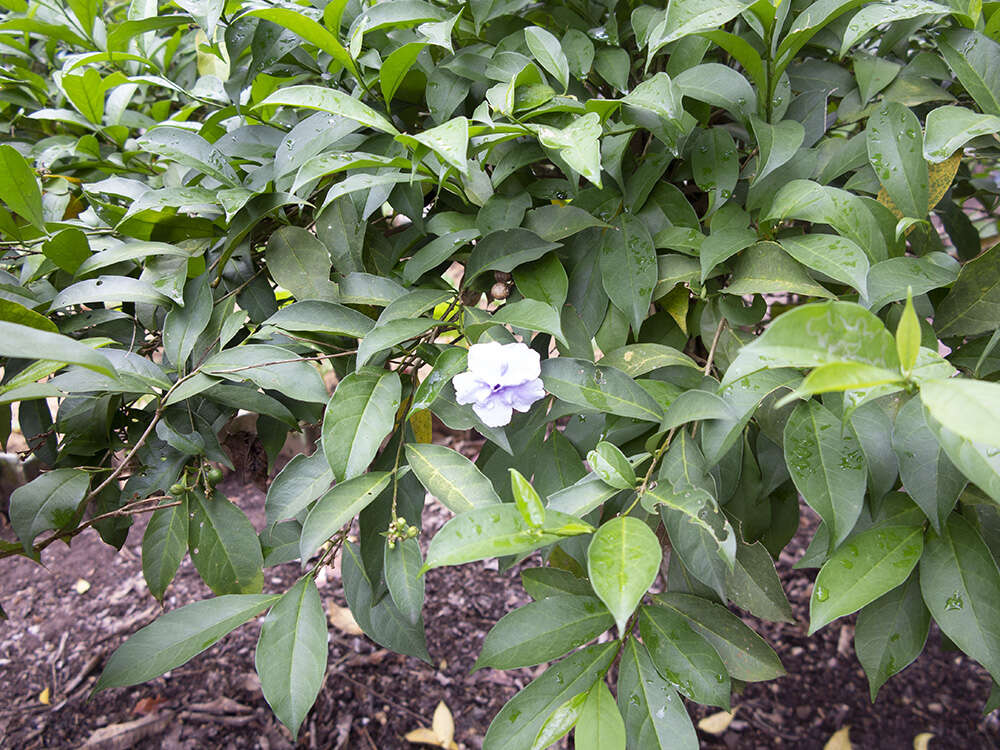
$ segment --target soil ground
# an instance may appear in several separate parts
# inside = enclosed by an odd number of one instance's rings
[[[162,610],[145,588],[140,565],[141,520],[118,555],[88,531],[69,547],[53,544],[43,553],[44,570],[21,557],[6,561],[0,574],[0,601],[11,619],[0,624],[0,747],[27,750],[35,748],[236,748],[302,748],[384,750],[412,747],[402,736],[419,726],[429,726],[436,705],[443,700],[453,712],[459,747],[478,750],[490,720],[510,696],[531,680],[537,670],[470,672],[486,632],[505,613],[528,600],[515,571],[502,573],[481,563],[429,572],[425,616],[433,667],[386,651],[365,638],[331,627],[326,683],[296,742],[274,719],[260,692],[252,660],[260,622],[251,622],[185,665],[148,684],[101,693],[88,702],[89,691],[108,656],[131,633],[154,619]],[[849,725],[854,748],[911,749],[916,734],[932,733],[930,748],[1000,748],[1000,712],[984,717],[981,711],[991,686],[987,672],[962,654],[943,651],[935,629],[920,660],[884,686],[874,707],[852,646],[853,620],[841,620],[807,639],[806,618],[814,571],[793,571],[790,565],[802,554],[815,526],[815,518],[805,514],[799,533],[777,564],[798,621],[794,625],[765,623],[746,618],[775,647],[789,674],[771,683],[752,684],[734,698],[735,719],[720,737],[700,733],[703,748],[822,748],[836,730]],[[187,559],[165,598],[167,610],[210,595]],[[260,527],[263,523],[263,495],[256,487],[240,487],[233,476],[222,487]],[[319,583],[324,604],[345,605],[337,568],[327,568]],[[285,590],[298,576],[297,562],[266,570],[266,590]],[[445,519],[446,513],[434,503],[426,510],[427,539]],[[715,710],[688,704],[695,721]],[[80,578],[91,585],[84,594],[75,589]],[[38,700],[47,688],[49,704]]]

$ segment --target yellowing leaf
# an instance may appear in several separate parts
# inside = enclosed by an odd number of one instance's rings
[[[404,738],[411,743],[431,745],[439,747],[443,750],[458,750],[458,746],[454,741],[454,723],[452,715],[446,704],[442,700],[436,707],[432,721],[432,728],[421,727],[407,733]]]
[[[44,705],[50,705],[50,687],[45,687],[38,696],[38,701]]]
[[[738,707],[732,711],[721,711],[701,719],[698,723],[698,729],[710,734],[716,735],[720,735],[724,733],[731,723],[738,709]]]
[[[928,213],[932,210],[943,197],[950,187],[953,181],[961,160],[962,153],[960,149],[946,161],[938,163],[928,163],[929,185]],[[903,214],[888,195],[887,191],[882,187],[876,197],[878,201],[890,209],[897,218],[903,218]]]
[[[74,585],[74,589],[79,595],[83,595],[91,588],[91,584],[84,579],[79,578]]]
[[[350,635],[362,635],[363,631],[354,618],[349,608],[345,607],[340,607],[335,601],[330,601],[328,605],[328,617],[330,622],[334,627],[343,632]]]
[[[663,307],[684,333],[687,334],[687,316],[690,298],[689,290],[684,285],[678,285],[663,297],[659,300],[658,304]]]
[[[455,727],[452,714],[444,701],[440,701],[436,708],[432,720],[432,728],[436,734],[440,737],[442,746],[449,746],[453,743]]]
[[[853,747],[849,738],[850,726],[845,726],[834,733],[825,745],[823,750],[852,750]]]
[[[413,413],[410,417],[410,423],[416,439],[418,443],[430,444],[433,438],[431,411],[424,409]]]
[[[931,733],[925,732],[917,735],[913,741],[913,746],[914,750],[928,750],[930,740],[935,736]]]

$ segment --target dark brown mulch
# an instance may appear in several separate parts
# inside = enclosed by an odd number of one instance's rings
[[[101,729],[113,738],[95,746],[106,748],[291,748],[295,743],[273,718],[260,693],[252,659],[260,624],[250,623],[186,665],[146,685],[102,693],[87,702],[88,693],[109,653],[130,633],[154,619],[160,609],[144,588],[139,557],[141,534],[136,528],[124,552],[117,555],[88,532],[69,547],[52,545],[44,554],[45,570],[23,559],[6,560],[0,573],[0,600],[11,619],[0,623],[0,746],[26,750],[43,747],[79,747]],[[778,565],[800,624],[754,624],[776,648],[790,674],[775,682],[751,685],[734,698],[737,716],[722,737],[702,736],[705,748],[821,748],[836,730],[849,724],[855,748],[910,749],[915,734],[933,732],[931,747],[972,749],[1000,747],[997,718],[980,715],[991,682],[983,669],[961,654],[942,652],[936,632],[920,660],[883,688],[877,704],[871,706],[865,679],[851,647],[851,622],[838,621],[809,639],[804,632],[813,572],[790,570],[809,538],[808,521]],[[490,719],[513,693],[532,679],[534,670],[469,672],[487,630],[501,615],[527,600],[515,573],[503,573],[477,564],[429,572],[425,615],[434,667],[387,652],[366,639],[332,628],[326,684],[297,741],[300,748],[391,750],[409,747],[402,735],[418,726],[428,726],[437,702],[444,700],[454,713],[457,742],[466,749],[478,749]],[[209,594],[187,561],[167,595],[166,608],[174,608]],[[263,522],[263,495],[255,488],[235,489],[231,478],[225,487],[258,525]],[[266,589],[283,590],[299,576],[296,563],[267,570]],[[328,569],[320,588],[325,601],[345,604],[336,570]],[[430,508],[427,515],[434,528],[444,521],[444,512]],[[696,721],[715,710],[690,706]],[[73,589],[80,578],[91,584],[86,594]],[[49,688],[50,705],[39,702],[39,693]]]

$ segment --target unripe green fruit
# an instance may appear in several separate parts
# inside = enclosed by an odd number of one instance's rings
[[[204,474],[209,485],[214,486],[218,484],[222,480],[223,476],[222,470],[217,467],[212,467]]]
[[[169,493],[174,496],[179,496],[186,492],[187,487],[180,483],[176,483],[171,485],[169,489]]]

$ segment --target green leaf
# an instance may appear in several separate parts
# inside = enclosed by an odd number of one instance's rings
[[[380,352],[394,347],[402,343],[416,338],[435,326],[442,325],[439,321],[429,318],[416,317],[389,320],[385,322],[377,322],[375,326],[364,338],[358,347],[356,363],[359,370],[365,366],[372,358]]]
[[[317,451],[310,455],[298,454],[278,473],[268,488],[265,503],[267,526],[271,529],[280,521],[298,516],[301,511],[327,491],[333,480],[333,474],[323,451]]]
[[[760,618],[777,622],[794,622],[791,606],[786,597],[773,560],[764,545],[758,541],[753,544],[739,543],[737,547],[735,565],[726,582],[726,589],[728,597],[733,603]]]
[[[496,669],[510,669],[535,665],[552,660],[591,641],[614,625],[614,619],[601,602],[593,596],[558,593],[515,609],[500,619],[487,635],[473,670],[489,667]]]
[[[565,91],[569,84],[569,64],[558,39],[548,31],[537,26],[532,26],[525,29],[524,33],[527,46],[532,55],[546,71],[556,79]]]
[[[88,238],[84,232],[75,228],[68,228],[59,232],[42,245],[42,251],[45,256],[62,269],[70,273],[76,273],[81,264],[91,255]]]
[[[337,298],[337,286],[330,281],[331,263],[329,251],[313,234],[299,227],[286,226],[280,228],[272,234],[267,244],[265,256],[268,269],[275,282],[288,291],[298,300],[325,300],[331,302]]]
[[[479,237],[480,233],[478,229],[466,229],[448,233],[434,239],[416,251],[406,263],[403,270],[403,278],[406,283],[413,284],[425,273],[442,264],[454,254],[460,248]]]
[[[90,486],[90,475],[83,471],[68,468],[50,471],[19,487],[10,495],[9,508],[10,522],[26,553],[30,554],[33,541],[43,531],[68,528],[76,522],[79,507]]]
[[[0,322],[8,322],[38,330],[58,334],[59,330],[55,323],[44,316],[12,300],[0,298]],[[9,379],[5,385],[9,385],[11,381]]]
[[[604,679],[599,679],[590,690],[581,710],[575,729],[575,750],[626,750],[626,729],[619,709]]]
[[[157,510],[151,514],[142,541],[142,565],[143,575],[151,594],[161,603],[166,590],[173,579],[188,549],[189,519],[187,493],[179,497],[161,501],[160,505],[173,501],[181,504]]]
[[[972,526],[959,515],[953,513],[939,535],[929,532],[919,569],[921,590],[924,602],[943,633],[964,652],[981,663],[993,676],[1000,674],[1000,573],[989,549]]]
[[[542,726],[532,745],[530,750],[544,750],[557,743],[573,729],[577,722],[589,692],[582,692],[568,700],[551,713]]]
[[[304,576],[276,602],[263,622],[255,654],[255,668],[260,678],[262,693],[278,719],[296,736],[322,685],[328,660],[326,616],[315,584],[311,576]]]
[[[137,302],[163,306],[169,308],[172,304],[170,298],[160,292],[151,284],[143,280],[122,276],[102,276],[97,279],[77,282],[59,292],[49,305],[52,311],[75,305],[92,305],[103,302],[107,307],[122,302]]]
[[[1000,44],[977,32],[966,29],[951,29],[939,35],[936,39],[937,48],[962,85],[984,112],[991,115],[1000,115]]]
[[[764,681],[784,675],[785,671],[778,657],[762,638],[723,606],[693,595],[681,593],[668,593],[654,596],[654,602],[680,614],[713,645],[733,678],[745,681]]]
[[[547,125],[532,126],[536,133],[540,144],[545,148],[553,150],[571,168],[599,188],[601,187],[601,159],[599,139],[602,132],[601,118],[597,113],[591,112],[577,118],[568,126],[560,130]]]
[[[626,636],[625,626],[636,607],[657,576],[662,558],[662,550],[656,536],[645,523],[633,517],[618,517],[602,525],[594,535],[588,548],[587,555],[589,577],[595,592],[612,613],[621,636]]]
[[[843,423],[832,413],[816,401],[809,401],[798,405],[789,418],[784,430],[784,452],[786,464],[796,487],[806,501],[830,527],[833,546],[838,546],[851,531],[861,512],[867,481],[866,459],[852,426]]]
[[[217,490],[208,498],[195,491],[187,493],[190,518],[188,537],[192,561],[205,583],[217,594],[259,593],[263,585],[263,557],[256,531],[244,513]]]
[[[116,374],[115,369],[107,358],[90,347],[67,336],[39,329],[33,326],[3,321],[0,321],[0,356],[35,360],[41,355],[50,360],[72,364],[77,364],[105,375],[112,376]]]
[[[896,332],[896,345],[902,371],[908,375],[916,363],[920,348],[921,334],[920,324],[912,303],[912,294],[908,294],[906,304],[898,324]]]
[[[466,286],[475,278],[486,271],[493,270],[509,272],[522,264],[537,260],[551,250],[558,248],[558,244],[545,241],[532,232],[521,228],[493,232],[478,242],[468,258],[463,282]]]
[[[757,117],[751,117],[751,124],[760,151],[757,170],[752,183],[757,183],[793,158],[802,144],[805,136],[805,129],[801,123],[791,119],[782,121],[772,125]]]
[[[600,264],[603,286],[612,302],[628,317],[633,332],[637,335],[643,322],[648,314],[653,291],[657,283],[658,274],[655,248],[648,229],[642,220],[632,215],[623,215],[616,220],[614,227],[605,232],[601,248]]]
[[[523,299],[516,302],[505,304],[493,317],[493,321],[532,331],[538,331],[551,334],[561,341],[565,341],[561,326],[561,322],[559,312],[547,303],[532,299]]]
[[[539,260],[532,263],[523,265],[516,269],[513,274],[516,288],[524,297],[542,302],[557,311],[562,309],[568,293],[568,277],[562,264],[554,253],[549,253]],[[559,330],[562,323],[553,329]]]
[[[265,320],[262,325],[272,325],[287,331],[348,336],[354,338],[362,338],[373,328],[374,322],[365,315],[350,308],[336,303],[311,300],[302,302],[296,302],[284,307]]]
[[[897,102],[887,102],[880,106],[869,119],[866,132],[869,161],[892,201],[905,217],[924,218],[928,209],[929,185],[928,167],[923,155],[923,146],[920,122],[910,109]]]
[[[412,141],[423,145],[429,148],[441,157],[446,163],[451,165],[464,175],[469,175],[469,165],[467,153],[469,138],[469,125],[466,117],[457,117],[438,126],[411,136],[400,136],[396,139],[406,142]]]
[[[997,450],[961,437],[943,427],[932,417],[925,413],[926,426],[931,431],[953,466],[949,467],[954,475],[955,467],[995,502],[1000,503],[1000,454]],[[964,483],[956,476],[956,487],[964,487]],[[939,529],[941,524],[934,524],[935,529]]]
[[[94,692],[109,688],[122,687],[143,683],[183,664],[212,645],[233,630],[256,616],[279,599],[278,595],[245,594],[223,596],[197,601],[167,613],[134,634],[113,653],[95,687]]]
[[[454,513],[460,513],[474,509],[495,505],[501,502],[491,483],[471,461],[461,454],[445,446],[431,444],[407,443],[405,447],[407,460],[420,482],[446,507]]]
[[[722,229],[711,233],[701,244],[699,255],[701,270],[701,283],[705,281],[719,264],[754,244],[758,241],[757,233],[751,230],[743,228],[735,228],[731,229]]]
[[[32,168],[25,158],[11,145],[3,144],[0,148],[0,172],[3,188],[2,192],[3,200],[12,211],[22,217],[39,230],[44,230],[44,218],[41,191]]]
[[[458,565],[484,559],[527,552],[554,543],[567,536],[590,533],[594,528],[574,517],[551,509],[546,510],[544,525],[540,528],[530,526],[524,519],[519,509],[512,504],[502,504],[465,511],[449,520],[430,542],[424,566],[425,570],[448,565]]]
[[[672,347],[661,344],[651,343],[626,345],[607,354],[598,362],[602,366],[614,367],[632,377],[637,377],[662,367],[682,366],[687,368],[698,369],[696,363],[684,354]]]
[[[571,205],[554,204],[539,207],[528,211],[524,219],[524,226],[547,242],[556,242],[576,234],[588,228],[597,227],[605,228],[609,226],[581,208]]]
[[[338,482],[361,475],[372,461],[385,437],[392,431],[401,396],[401,383],[397,373],[378,370],[362,370],[350,374],[339,383],[327,406],[322,428],[323,449]]]
[[[333,33],[306,15],[291,8],[280,8],[273,7],[251,10],[239,18],[257,17],[286,28],[290,30],[309,43],[330,55],[336,62],[348,69],[354,71],[354,64],[348,52],[338,40],[335,28]]]
[[[743,347],[723,378],[723,385],[727,385],[746,375],[762,369],[784,367],[809,368],[835,362],[855,361],[890,370],[898,370],[899,366],[894,339],[880,319],[860,306],[852,303],[840,301],[803,305],[777,317],[760,337]]]
[[[813,233],[794,237],[783,237],[780,241],[781,247],[798,262],[837,281],[851,286],[863,294],[867,293],[868,283],[869,261],[863,250],[849,239],[835,235]]]
[[[875,28],[883,24],[901,21],[927,14],[946,14],[952,12],[952,8],[945,5],[924,0],[916,0],[904,4],[880,3],[865,7],[852,17],[846,32],[843,36],[839,55],[843,57],[850,48],[856,44]]]
[[[725,665],[714,648],[688,625],[687,620],[675,611],[656,606],[645,606],[640,609],[639,626],[643,641],[658,672],[686,697],[699,703],[729,708],[731,684]]]
[[[665,45],[689,35],[723,27],[753,3],[748,0],[675,0],[668,5],[663,19],[650,33],[648,59]]]
[[[871,698],[873,703],[880,688],[890,677],[901,671],[918,657],[923,650],[929,632],[930,614],[922,600],[918,576],[913,574],[904,583],[863,608],[858,615],[854,640],[854,648],[868,678]]]
[[[817,577],[810,602],[810,635],[842,615],[853,613],[904,582],[915,567],[923,550],[923,528],[919,526],[879,526],[854,536],[840,547],[822,567]]]
[[[535,740],[548,717],[569,699],[587,691],[608,670],[618,651],[618,642],[613,641],[585,648],[549,668],[538,678],[512,698],[501,710],[491,723],[483,742],[483,750],[531,750]]]
[[[731,198],[739,178],[739,160],[737,146],[726,128],[714,127],[701,133],[696,142],[692,155],[691,162],[693,177],[699,188],[708,193],[709,198],[707,214],[712,214]]]
[[[425,41],[405,43],[394,50],[384,60],[379,71],[379,81],[383,99],[386,103],[387,109],[397,90],[423,50],[428,45]]]
[[[785,397],[790,400],[803,396],[824,393],[866,389],[885,384],[903,384],[904,378],[897,372],[856,362],[836,362],[823,365],[813,370],[793,393]]]
[[[415,625],[420,621],[424,600],[425,587],[424,578],[419,575],[423,562],[419,543],[415,537],[396,541],[392,548],[387,543],[384,548],[384,577],[392,599],[402,615]]]
[[[637,481],[634,469],[627,459],[617,446],[606,441],[600,441],[595,448],[587,454],[587,461],[593,470],[606,484],[621,490],[630,490],[635,487]]]
[[[783,250],[782,246],[775,242],[763,241],[755,244],[746,249],[740,254],[734,267],[732,281],[723,291],[734,295],[792,293],[808,296],[830,298],[834,296],[825,288],[813,280],[801,265]]]
[[[183,369],[196,344],[198,339],[208,326],[212,316],[213,306],[213,297],[208,277],[198,277],[188,281],[184,290],[184,306],[174,306],[166,315],[162,334],[163,348],[167,358],[179,371]]]
[[[226,158],[215,146],[196,133],[189,130],[168,126],[159,126],[148,131],[139,140],[139,146],[144,150],[205,174],[230,187],[236,187],[240,184],[235,171]]]
[[[873,264],[868,275],[868,307],[876,312],[890,302],[905,299],[908,292],[918,295],[934,289],[950,285],[960,273],[957,262],[949,256],[943,253],[935,252],[919,258],[909,256],[892,258]],[[940,320],[940,306],[938,306],[938,317]]]
[[[657,671],[644,645],[635,638],[625,640],[618,678],[618,705],[626,726],[629,750],[697,750],[699,746],[697,735],[683,702],[670,685]]]
[[[208,358],[200,368],[203,373],[237,381],[248,380],[265,389],[274,390],[291,398],[313,403],[324,403],[328,400],[326,388],[318,370],[292,351],[273,345],[242,345],[225,350]]]
[[[992,448],[1000,448],[1000,384],[963,378],[954,378],[943,380],[928,380],[920,382],[920,399],[933,417],[945,427],[960,436]]]
[[[663,414],[657,402],[631,378],[615,368],[596,365],[585,360],[562,357],[546,359],[542,364],[542,378],[546,391],[567,402],[588,408],[621,416],[655,422],[659,422]]]
[[[394,136],[399,133],[386,118],[364,104],[360,100],[334,88],[311,85],[296,85],[277,89],[254,108],[261,108],[271,105],[279,105],[319,110],[351,119],[363,125]]]
[[[536,601],[549,597],[567,595],[592,596],[592,589],[586,580],[578,577],[568,571],[550,567],[527,568],[521,571],[521,580],[526,592]]]
[[[1000,116],[977,113],[964,107],[947,105],[934,109],[926,115],[923,150],[925,159],[933,164],[945,161],[972,139],[1000,132]]]
[[[962,266],[957,280],[947,296],[936,306],[934,324],[939,337],[966,336],[992,331],[1000,326],[1000,243]]]
[[[528,480],[515,468],[509,468],[512,492],[516,506],[525,522],[534,529],[542,528],[545,522],[545,511],[540,496]]]
[[[304,521],[300,543],[300,550],[303,561],[308,560],[321,545],[371,503],[388,485],[393,475],[388,472],[371,472],[339,483],[320,497]]]
[[[743,75],[733,68],[717,63],[705,63],[688,68],[674,78],[674,83],[683,95],[727,110],[737,119],[746,122],[755,108],[756,95],[753,88]]]

